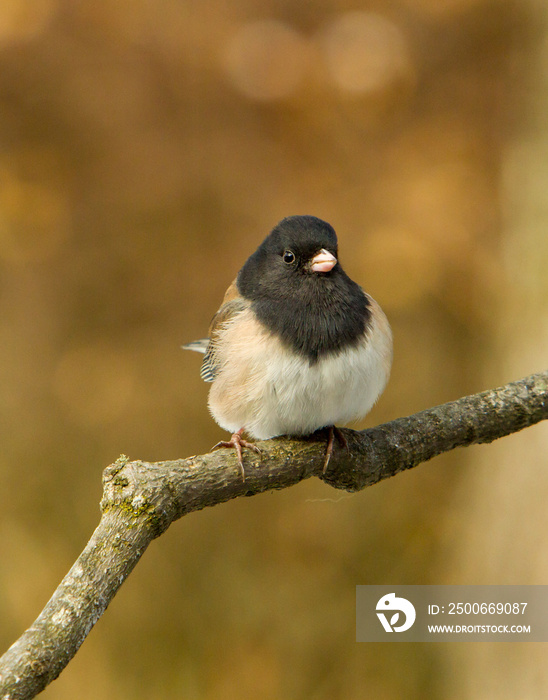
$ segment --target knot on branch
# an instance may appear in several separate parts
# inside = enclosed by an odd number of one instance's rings
[[[100,506],[103,513],[114,510],[128,521],[128,527],[140,527],[144,525],[151,529],[153,537],[157,537],[165,531],[176,517],[177,505],[170,482],[160,464],[152,464],[141,461],[131,461],[125,455],[121,455],[115,462],[107,467],[103,473],[103,495]]]

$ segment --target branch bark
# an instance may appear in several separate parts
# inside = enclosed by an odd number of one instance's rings
[[[37,619],[0,659],[0,700],[21,700],[34,697],[58,676],[75,654],[151,541],[163,533],[173,521],[191,512],[241,496],[250,496],[269,490],[285,488],[315,475],[335,488],[357,491],[457,447],[490,442],[548,418],[548,370],[495,389],[469,396],[361,432],[343,430],[349,449],[335,449],[326,474],[322,474],[325,446],[325,433],[319,432],[306,439],[277,438],[259,443],[261,456],[245,451],[246,481],[242,480],[236,459],[232,451],[223,450],[179,460],[152,463],[128,460],[124,455],[104,471],[100,523],[83,551]]]

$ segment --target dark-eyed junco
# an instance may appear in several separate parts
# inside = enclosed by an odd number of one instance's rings
[[[221,427],[233,433],[231,440],[218,443],[215,447],[230,446],[236,448],[243,478],[242,446],[259,452],[257,447],[243,438],[242,433],[259,440],[281,435],[308,435],[321,428],[330,428],[324,468],[325,473],[332,451],[335,431],[344,445],[344,439],[334,426],[358,420],[368,413],[385,387],[389,376],[392,358],[392,334],[386,317],[378,304],[345,274],[338,260],[337,237],[331,225],[313,216],[290,216],[278,223],[244,265],[227,291],[221,306],[211,322],[208,338],[186,344],[185,348],[205,353],[200,376],[212,384],[209,395],[209,408],[214,418]]]

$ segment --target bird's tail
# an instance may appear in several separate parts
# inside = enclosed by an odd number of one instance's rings
[[[204,354],[206,353],[208,348],[209,342],[209,338],[203,338],[198,340],[193,341],[181,346],[183,350],[184,349],[190,350]]]

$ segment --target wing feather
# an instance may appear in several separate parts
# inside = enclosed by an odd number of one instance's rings
[[[248,307],[249,303],[242,299],[237,289],[235,280],[228,289],[224,297],[223,302],[219,310],[212,319],[209,329],[209,337],[186,344],[182,348],[204,353],[204,358],[201,366],[200,377],[207,382],[213,382],[219,369],[220,364],[217,352],[219,338],[226,324]]]

